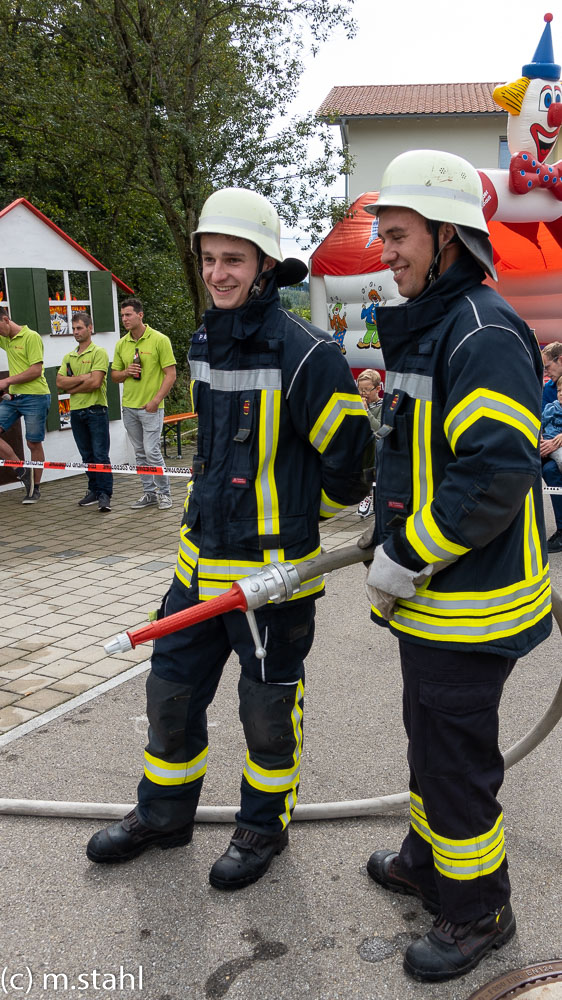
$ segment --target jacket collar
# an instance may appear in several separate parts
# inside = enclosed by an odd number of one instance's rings
[[[273,309],[277,309],[280,304],[279,292],[275,282],[272,277],[267,282],[263,292],[258,298],[250,298],[243,305],[233,309],[221,309],[213,307],[206,310],[203,317],[203,322],[208,335],[222,337],[228,336],[242,340],[252,336],[262,329],[267,316]]]

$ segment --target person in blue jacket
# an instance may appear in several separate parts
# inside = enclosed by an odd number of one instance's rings
[[[545,372],[549,377],[543,388],[542,401],[543,415],[546,406],[554,402],[557,398],[556,382],[562,374],[562,344],[554,341],[543,348],[542,355]],[[542,476],[548,487],[562,487],[562,473],[552,456],[553,451],[559,446],[561,442],[556,443],[553,438],[548,439],[544,434],[541,438],[540,449],[542,464]],[[556,553],[562,551],[562,494],[550,494],[556,527],[555,532],[547,539],[548,553]]]
[[[319,519],[329,518],[364,496],[367,470],[372,474],[372,430],[349,368],[331,336],[281,308],[278,287],[301,282],[307,270],[302,262],[281,257],[279,216],[273,206],[256,192],[229,188],[213,193],[204,205],[192,243],[212,303],[193,338],[189,356],[194,410],[198,413],[198,442],[193,464],[193,480],[182,523],[175,575],[160,612],[169,615],[227,592],[235,581],[277,561],[301,562],[320,553]],[[307,581],[287,604],[269,604],[255,612],[265,659],[258,659],[247,619],[242,612],[234,611],[156,640],[147,685],[148,742],[144,775],[138,787],[138,806],[121,821],[93,835],[86,852],[94,862],[120,862],[134,857],[150,846],[171,847],[190,842],[209,752],[206,714],[232,650],[240,659],[239,712],[247,743],[236,828],[225,853],[213,865],[208,879],[218,889],[240,889],[258,880],[288,843],[288,827],[297,801],[303,741],[304,662],[313,642],[315,601],[324,592],[323,576]]]

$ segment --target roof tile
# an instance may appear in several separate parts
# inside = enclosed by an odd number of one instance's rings
[[[503,113],[491,96],[497,83],[482,82],[478,83],[449,83],[427,84],[337,86],[333,87],[318,109],[317,115],[329,117],[420,115],[492,113]]]

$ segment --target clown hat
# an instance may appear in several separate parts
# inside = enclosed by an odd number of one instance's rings
[[[522,75],[531,79],[543,79],[556,81],[560,79],[561,71],[561,66],[554,63],[554,59],[550,23],[554,17],[550,12],[544,15],[545,26],[543,33],[534,55],[532,62],[522,67]]]

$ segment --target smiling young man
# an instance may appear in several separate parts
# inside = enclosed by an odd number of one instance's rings
[[[70,394],[70,415],[72,432],[83,462],[99,464],[110,464],[109,452],[110,442],[106,381],[109,364],[108,354],[102,347],[92,341],[93,323],[89,313],[82,312],[73,314],[72,328],[77,347],[63,357],[56,379],[57,388]],[[96,505],[101,513],[110,512],[113,487],[113,477],[111,472],[86,471],[88,489],[85,495],[77,504],[82,507]]]
[[[236,580],[279,560],[301,561],[320,553],[318,520],[329,518],[365,493],[364,469],[372,463],[372,435],[364,407],[337,344],[327,334],[281,308],[278,287],[303,281],[307,265],[281,256],[279,218],[273,206],[262,196],[244,189],[224,189],[206,201],[192,243],[211,302],[189,352],[194,409],[198,412],[198,451],[193,460],[193,486],[185,506],[175,576],[161,609],[165,616],[226,592]],[[93,836],[87,854],[95,862],[120,862],[152,846],[170,847],[189,842],[207,763],[208,748],[206,710],[214,696],[226,661],[234,649],[240,659],[239,710],[247,745],[236,830],[225,853],[213,865],[208,879],[217,889],[240,889],[258,880],[288,843],[288,827],[298,795],[303,734],[304,662],[313,642],[315,601],[324,591],[323,577],[306,582],[288,604],[268,604],[255,612],[265,659],[258,659],[247,619],[235,611],[156,640],[147,687],[147,712],[150,725],[144,777],[139,784],[137,808],[122,821]]]
[[[399,641],[403,681],[403,716],[409,743],[411,827],[399,851],[375,850],[366,866],[371,877],[389,891],[414,895],[437,917],[430,931],[406,949],[405,970],[418,981],[445,981],[470,971],[488,952],[508,942],[515,931],[505,848],[502,809],[496,797],[503,779],[503,759],[498,746],[498,708],[504,683],[518,660],[551,633],[551,607],[538,448],[542,367],[539,347],[530,329],[492,288],[483,284],[486,274],[495,279],[492,250],[482,210],[482,187],[477,171],[464,159],[442,151],[414,150],[395,158],[384,172],[379,200],[366,210],[378,216],[383,262],[391,269],[406,304],[377,310],[378,328],[387,370],[380,436],[376,457],[375,554],[366,579],[374,621],[389,628]]]

